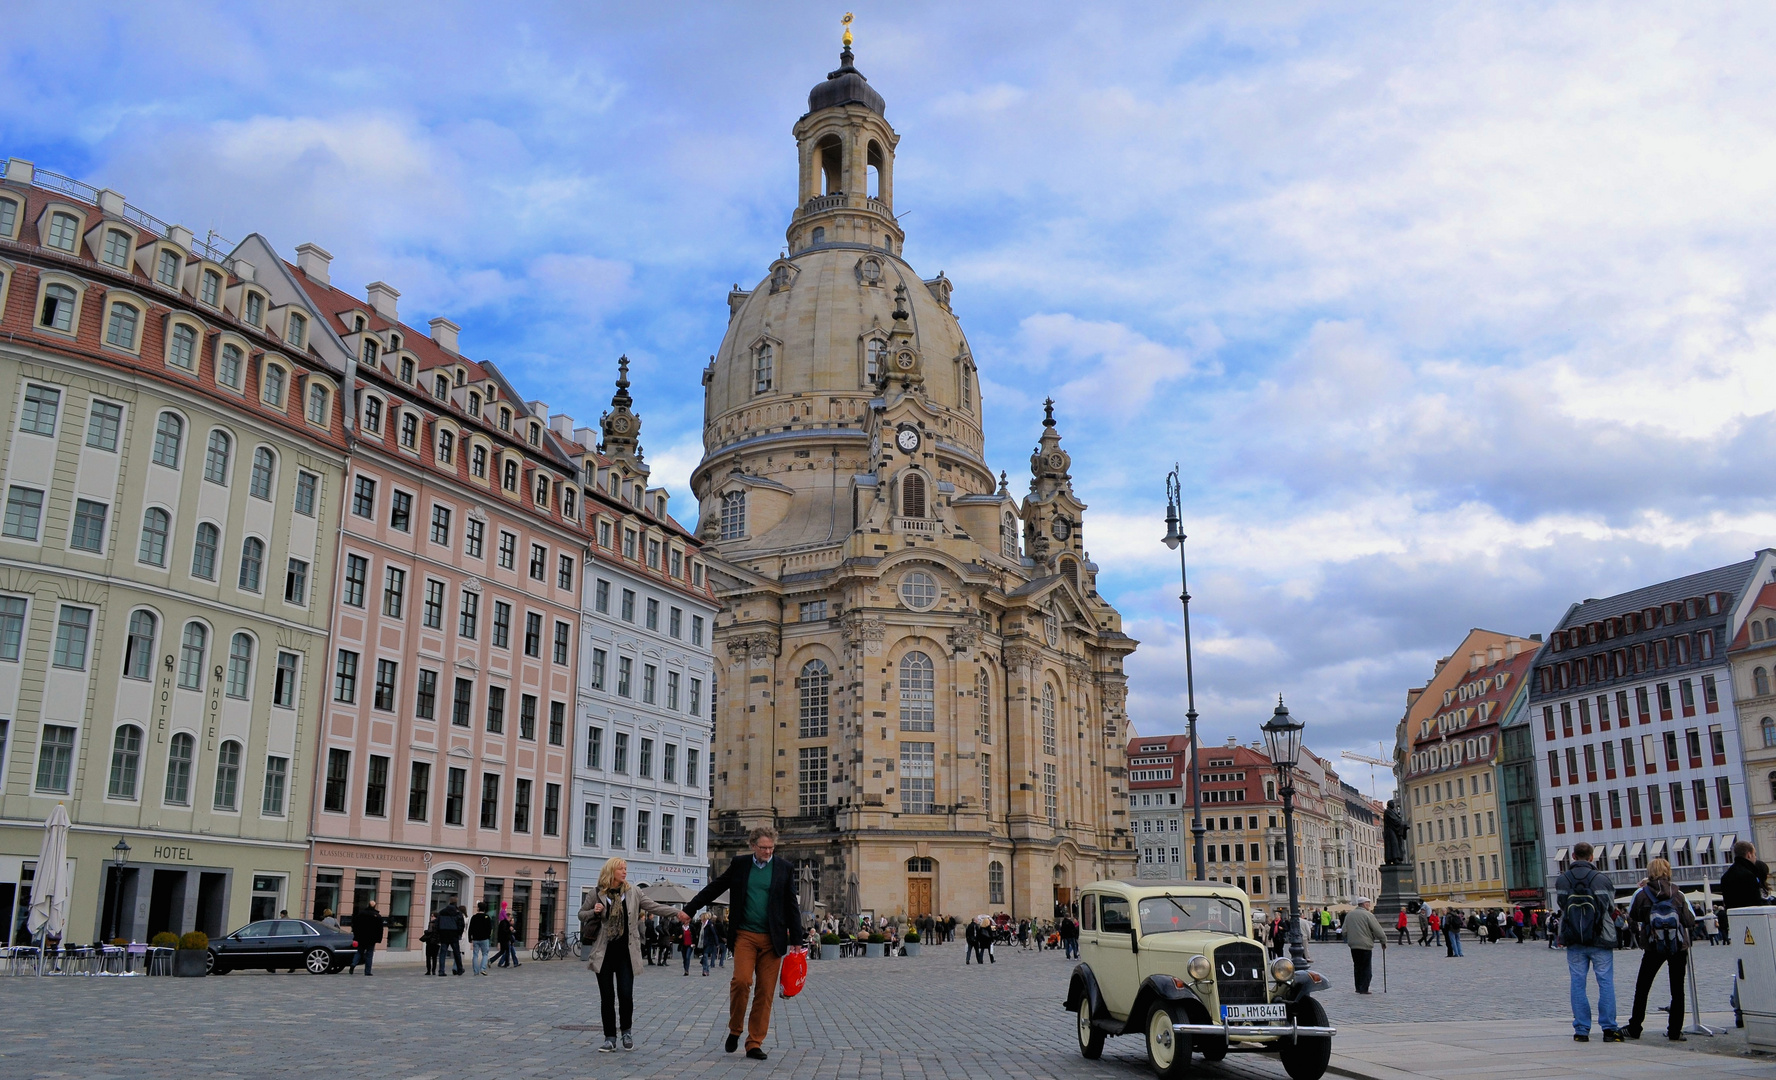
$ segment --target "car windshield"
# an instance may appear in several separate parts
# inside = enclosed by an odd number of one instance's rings
[[[1237,901],[1215,896],[1175,897],[1170,895],[1142,898],[1137,905],[1142,935],[1189,931],[1202,931],[1241,935],[1244,922],[1243,906]]]

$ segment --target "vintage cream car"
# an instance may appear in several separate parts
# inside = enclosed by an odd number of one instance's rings
[[[1285,955],[1272,960],[1252,932],[1250,901],[1243,890],[1213,882],[1159,884],[1103,880],[1083,888],[1080,898],[1080,962],[1072,974],[1065,1007],[1076,1015],[1081,1053],[1090,1060],[1100,1057],[1106,1035],[1143,1034],[1151,1068],[1165,1080],[1187,1075],[1193,1051],[1212,1063],[1232,1052],[1276,1052],[1292,1080],[1319,1080],[1328,1065],[1335,1030],[1313,994],[1329,985],[1319,973],[1297,969]]]

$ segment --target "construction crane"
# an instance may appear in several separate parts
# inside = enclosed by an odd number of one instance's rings
[[[1371,797],[1377,799],[1374,767],[1380,767],[1387,770],[1391,773],[1394,763],[1390,760],[1384,760],[1378,757],[1371,757],[1345,750],[1340,752],[1341,758],[1364,763],[1371,766]],[[1383,745],[1378,740],[1378,754],[1383,752]]]

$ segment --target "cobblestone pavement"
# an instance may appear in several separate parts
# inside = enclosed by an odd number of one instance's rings
[[[1112,1038],[1098,1063],[1079,1057],[1071,1020],[1060,1008],[1071,963],[1060,955],[1001,949],[996,965],[963,967],[961,946],[926,947],[922,957],[814,963],[803,994],[776,1003],[767,1064],[720,1052],[726,1017],[726,970],[682,977],[677,966],[647,968],[637,978],[636,1050],[602,1056],[595,980],[575,961],[532,962],[482,978],[427,978],[418,967],[386,966],[379,976],[242,973],[200,980],[57,978],[0,978],[0,1077],[294,1076],[439,1078],[787,1075],[855,1080],[935,1080],[940,1077],[1138,1078],[1149,1075],[1139,1037]],[[1441,949],[1395,948],[1389,955],[1389,994],[1365,999],[1351,994],[1348,949],[1323,944],[1313,954],[1335,985],[1323,998],[1334,1024],[1567,1016],[1565,958],[1539,944],[1472,946],[1463,960],[1444,959]],[[1273,1057],[1236,1055],[1196,1073],[1207,1078],[1275,1078],[1285,1075]],[[1730,966],[1727,949],[1701,949],[1701,973],[1717,997],[1724,995]],[[1638,954],[1624,953],[1617,972],[1625,1021]]]

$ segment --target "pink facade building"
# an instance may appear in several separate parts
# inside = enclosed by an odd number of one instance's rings
[[[327,703],[318,748],[306,917],[332,907],[343,919],[373,895],[390,921],[388,949],[418,948],[426,917],[455,896],[465,904],[509,905],[522,941],[564,928],[570,752],[576,694],[580,576],[586,547],[576,461],[549,427],[545,405],[521,401],[496,368],[458,354],[455,325],[437,318],[425,334],[398,321],[396,292],[378,282],[363,300],[329,286],[327,254],[304,245],[297,274],[327,335],[316,348],[337,348],[351,364],[356,442],[347,472],[337,561]]]

